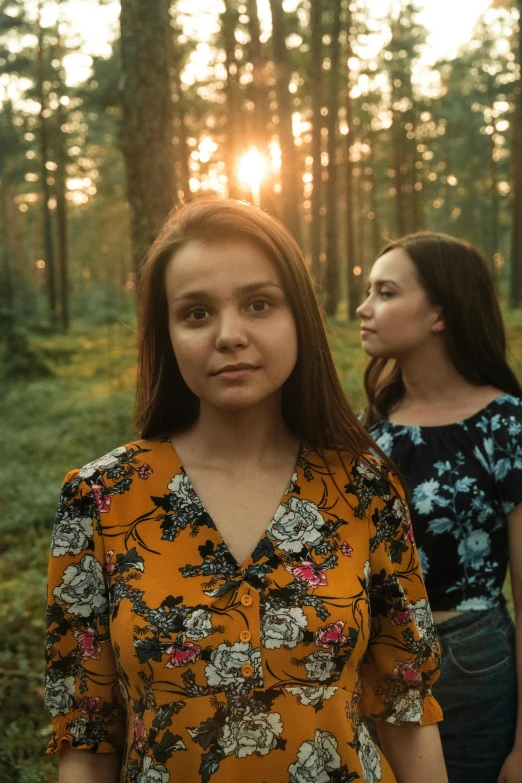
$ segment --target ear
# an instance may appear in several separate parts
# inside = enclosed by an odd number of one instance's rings
[[[442,308],[438,308],[436,312],[434,320],[432,324],[431,329],[432,333],[442,333],[445,329],[445,324],[443,316]]]

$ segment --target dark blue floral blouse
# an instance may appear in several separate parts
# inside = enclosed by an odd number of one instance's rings
[[[409,487],[412,519],[420,560],[432,610],[483,610],[497,605],[500,599],[508,562],[508,543],[506,515],[522,502],[522,400],[504,393],[476,414],[460,422],[444,426],[407,426],[380,421],[370,428],[371,434],[383,451],[393,459],[400,469]]]

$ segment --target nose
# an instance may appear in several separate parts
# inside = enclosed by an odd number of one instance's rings
[[[245,327],[244,321],[239,313],[232,311],[222,313],[219,320],[215,343],[216,349],[223,352],[245,347],[248,345],[248,339]]]
[[[369,306],[369,301],[370,297],[368,296],[365,300],[356,310],[356,314],[358,318],[362,319],[370,317],[371,314]]]

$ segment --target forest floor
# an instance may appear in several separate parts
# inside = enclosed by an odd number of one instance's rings
[[[135,378],[136,336],[132,325],[117,323],[95,327],[76,323],[68,335],[43,336],[31,339],[55,373],[44,380],[0,383],[0,403],[3,413],[4,458],[0,464],[0,626],[3,630],[0,645],[0,779],[5,783],[51,783],[56,780],[56,760],[42,755],[49,737],[49,722],[43,707],[43,658],[46,597],[45,593],[46,571],[52,527],[61,483],[67,471],[80,466],[135,437],[131,422]],[[362,378],[366,359],[360,348],[358,326],[331,322],[330,343],[345,391],[354,409],[359,411],[364,401]],[[522,379],[522,316],[521,312],[507,316],[511,363]]]

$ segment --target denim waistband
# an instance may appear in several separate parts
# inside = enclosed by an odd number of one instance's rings
[[[463,612],[456,616],[435,624],[440,640],[467,636],[471,630],[475,631],[487,626],[492,625],[503,627],[507,626],[513,622],[508,607],[504,598],[500,603],[486,610],[471,610]]]

